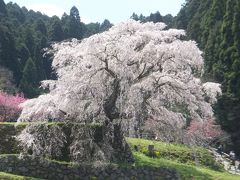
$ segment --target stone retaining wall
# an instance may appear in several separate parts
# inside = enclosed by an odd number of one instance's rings
[[[30,156],[19,157],[18,155],[0,155],[0,171],[13,173],[15,174],[34,177],[42,178],[52,180],[86,180],[96,179],[103,180],[107,179],[122,180],[157,180],[162,179],[171,180],[180,179],[179,176],[175,170],[166,168],[142,167],[133,167],[135,166],[127,167],[120,167],[116,165],[112,164],[107,164],[95,163],[95,165],[82,165],[66,164],[42,159],[38,158],[34,158]]]
[[[59,127],[66,138],[66,143],[64,143],[64,147],[61,148],[61,154],[57,156],[52,157],[52,159],[64,161],[75,161],[77,160],[81,162],[86,160],[87,161],[104,160],[112,162],[133,162],[133,157],[130,149],[127,143],[124,138],[122,133],[120,124],[116,123],[109,123],[108,125],[102,124],[93,124],[67,123],[61,123],[53,122],[55,123],[42,124],[44,123],[35,124],[34,130],[38,128],[42,130],[39,132],[47,136],[48,132],[43,133],[42,129],[49,131],[53,126]],[[24,123],[20,123],[17,127],[14,123],[0,124],[0,154],[18,154],[22,152],[24,148],[21,147],[19,142],[15,137],[19,135],[24,128],[32,124]],[[73,157],[70,150],[74,140],[82,143],[79,146],[82,148],[76,147],[84,151],[79,157]],[[32,155],[33,150],[29,147],[25,149],[25,154]],[[55,137],[52,136],[42,137],[45,139],[50,139]],[[40,126],[46,126],[49,128],[43,128]],[[47,146],[43,143],[43,147]],[[37,131],[31,131],[35,133]],[[89,152],[91,153],[84,153]],[[43,155],[47,156],[46,154]]]

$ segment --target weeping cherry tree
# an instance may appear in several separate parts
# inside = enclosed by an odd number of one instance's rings
[[[221,94],[220,84],[210,82],[202,83],[201,78],[203,71],[204,64],[201,52],[194,41],[190,41],[182,40],[186,33],[182,30],[170,29],[166,29],[166,25],[162,23],[141,23],[133,20],[129,20],[112,27],[111,29],[103,33],[94,35],[81,41],[74,39],[69,42],[61,42],[55,44],[46,52],[54,56],[52,65],[56,72],[58,79],[43,81],[42,86],[49,89],[49,93],[41,95],[38,98],[29,100],[22,104],[23,110],[18,122],[26,121],[33,122],[42,121],[46,122],[53,121],[57,121],[89,124],[90,123],[100,123],[105,124],[120,123],[125,133],[130,136],[138,136],[144,128],[149,128],[153,130],[166,125],[179,129],[185,128],[190,118],[196,121],[204,121],[213,117],[213,111],[211,105],[216,102],[216,97]],[[27,135],[23,136],[26,131],[21,134],[21,140],[26,142],[30,141]]]

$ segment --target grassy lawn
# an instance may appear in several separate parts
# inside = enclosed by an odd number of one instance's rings
[[[210,179],[217,180],[239,180],[240,176],[231,174],[225,171],[221,168],[216,170],[215,166],[211,167],[202,165],[195,165],[191,161],[192,157],[187,157],[186,163],[181,162],[176,154],[176,153],[180,153],[180,155],[187,153],[193,149],[182,145],[178,145],[170,144],[154,141],[138,139],[126,138],[132,150],[134,145],[139,145],[146,148],[150,144],[154,144],[154,149],[157,151],[169,151],[169,156],[164,157],[160,156],[153,158],[149,157],[140,151],[137,152],[133,150],[133,153],[136,161],[135,164],[137,166],[146,166],[163,167],[172,168],[176,169],[179,173],[182,179],[186,179],[187,180],[191,179],[198,180],[206,180]],[[204,156],[205,152],[208,157],[199,157],[205,159],[209,159],[211,155],[205,150],[201,148],[196,148],[200,152],[204,153],[199,155]],[[174,157],[171,153],[171,151],[174,152]]]
[[[145,166],[164,167],[173,168],[177,170],[179,173],[182,179],[186,179],[187,180],[191,179],[198,180],[239,180],[240,176],[230,174],[230,173],[212,170],[208,168],[199,166],[189,165],[169,160],[162,158],[151,158],[143,154],[138,152],[134,152],[134,156],[136,160],[136,166]]]

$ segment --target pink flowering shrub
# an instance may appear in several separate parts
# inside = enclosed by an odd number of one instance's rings
[[[223,135],[225,133],[221,130],[220,125],[217,125],[214,119],[208,119],[210,120],[200,121],[194,121],[196,120],[191,121],[190,125],[187,129],[187,134],[186,132],[187,140],[188,141],[190,142],[188,143],[199,145],[206,145],[213,141],[215,139]]]
[[[156,140],[160,140],[166,142],[173,142],[182,143],[190,145],[207,146],[215,140],[226,135],[224,131],[220,129],[222,128],[218,125],[217,124],[213,118],[201,121],[199,120],[192,120],[190,124],[186,129],[184,128],[179,128],[181,127],[181,123],[176,121],[172,121],[171,116],[167,117],[153,117],[152,115],[152,117],[148,119],[145,123],[144,129],[143,129],[145,133],[149,135],[154,135]]]
[[[16,121],[20,114],[23,108],[19,107],[19,104],[23,103],[26,99],[24,98],[23,94],[20,93],[15,95],[16,96],[5,94],[7,93],[0,92],[0,122],[11,121]]]

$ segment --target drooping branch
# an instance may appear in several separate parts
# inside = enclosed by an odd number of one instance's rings
[[[58,80],[49,85],[54,85],[49,94],[45,94],[34,100],[29,101],[23,105],[24,109],[20,121],[41,119],[48,120],[49,115],[55,119],[60,115],[58,109],[62,109],[69,114],[74,114],[81,122],[101,122],[105,120],[110,121],[121,118],[131,120],[131,127],[135,126],[138,120],[148,120],[145,117],[149,116],[149,112],[154,112],[153,107],[158,113],[158,115],[170,121],[176,121],[181,128],[186,121],[185,117],[178,114],[185,113],[185,109],[181,112],[174,112],[173,108],[176,103],[183,103],[187,105],[188,116],[198,120],[203,120],[204,117],[209,117],[213,116],[211,105],[209,102],[205,102],[205,96],[213,97],[211,103],[215,102],[215,96],[221,91],[219,85],[213,86],[216,83],[203,85],[200,80],[200,76],[204,66],[202,57],[196,43],[192,41],[184,41],[178,38],[185,33],[181,30],[165,29],[165,25],[160,24],[148,23],[141,24],[135,21],[130,21],[125,23],[121,23],[108,31],[93,36],[80,42],[75,41],[58,43],[53,45],[54,52],[53,67],[57,72]],[[121,105],[119,102],[121,96]]]
[[[147,67],[147,65],[145,63],[143,69],[141,72],[138,76],[136,76],[138,77],[133,80],[133,84],[137,83],[148,76],[153,72],[154,66],[152,63],[150,67]]]

